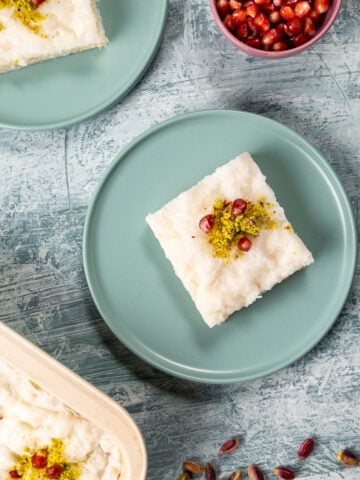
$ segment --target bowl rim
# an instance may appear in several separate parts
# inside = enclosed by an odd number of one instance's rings
[[[210,0],[210,7],[216,23],[226,38],[235,46],[242,51],[249,55],[264,59],[278,59],[288,57],[302,52],[313,45],[321,38],[322,38],[333,24],[341,7],[342,0],[333,0],[331,9],[325,21],[313,37],[312,37],[304,44],[294,48],[276,52],[257,49],[249,46],[235,37],[224,25],[216,8],[216,0]]]

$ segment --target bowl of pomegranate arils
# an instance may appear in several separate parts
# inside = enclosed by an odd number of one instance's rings
[[[262,58],[274,59],[287,57],[303,51],[319,40],[327,31],[333,23],[341,6],[341,0],[210,0],[211,9],[217,24],[227,39],[245,53]]]

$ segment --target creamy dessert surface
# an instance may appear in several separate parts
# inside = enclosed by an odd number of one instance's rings
[[[53,439],[59,439],[64,446],[64,452],[67,462],[78,465],[79,475],[75,477],[80,480],[116,480],[121,478],[122,462],[121,450],[116,441],[110,434],[102,431],[88,420],[78,415],[54,397],[29,381],[27,377],[4,362],[0,359],[0,479],[7,480],[11,478],[9,473],[24,454],[35,451],[41,447],[50,446]],[[23,475],[23,480],[46,480],[46,476],[39,471],[39,477],[29,473]],[[73,480],[71,476],[65,480]]]
[[[203,178],[197,185],[182,193],[156,212],[148,215],[146,219],[178,276],[189,293],[206,323],[211,327],[225,321],[230,314],[253,303],[263,293],[295,272],[313,262],[312,254],[293,230],[265,177],[248,153],[244,153],[217,169],[214,173]],[[231,202],[239,198],[254,202],[264,197],[271,206],[272,218],[278,227],[269,229],[263,229],[257,237],[251,238],[252,246],[246,253],[232,252],[229,262],[215,256],[206,234],[199,227],[199,221],[204,215],[211,214],[215,199],[223,199]]]
[[[28,65],[32,63],[85,50],[91,48],[104,46],[107,42],[98,9],[94,0],[46,0],[33,11],[36,15],[40,15],[41,19],[31,23],[32,28],[14,15],[16,8],[7,6],[7,0],[0,0],[0,72]],[[31,0],[22,0],[27,3]]]

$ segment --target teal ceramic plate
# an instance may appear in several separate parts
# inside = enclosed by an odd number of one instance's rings
[[[0,103],[0,126],[10,128],[36,130],[65,127],[91,117],[116,102],[130,91],[148,68],[159,46],[166,17],[167,7],[167,0],[99,0],[99,5],[106,33],[110,43],[102,49],[94,49],[61,58],[50,60],[15,71],[1,74]]]
[[[144,133],[117,156],[97,189],[86,218],[84,237],[84,260],[87,279],[94,300],[102,316],[118,338],[142,359],[168,373],[187,379],[211,383],[228,383],[248,380],[263,376],[288,365],[309,351],[325,334],[336,319],[346,299],[353,277],[356,254],[356,237],[353,216],[345,193],[332,169],[320,154],[300,136],[282,125],[263,117],[243,112],[225,111],[206,111],[174,118]],[[218,167],[244,151],[249,151],[266,176],[294,227],[314,255],[315,263],[281,283],[249,307],[233,314],[226,323],[210,329],[205,325],[145,221],[146,214],[154,211]]]

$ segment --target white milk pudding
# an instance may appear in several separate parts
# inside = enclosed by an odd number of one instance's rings
[[[311,253],[294,231],[276,197],[259,168],[247,152],[216,169],[214,173],[203,178],[198,184],[179,195],[156,212],[147,216],[146,220],[171,263],[176,274],[182,282],[208,326],[212,327],[225,321],[230,314],[251,304],[265,292],[298,270],[310,265],[314,260]]]
[[[107,42],[99,13],[95,0],[0,0],[0,72],[26,66],[33,63],[77,52],[91,48],[104,46]]]
[[[22,374],[0,360],[0,480],[18,479],[29,480],[45,480],[49,479],[70,480],[120,480],[122,471],[122,455],[119,447],[112,437],[72,410],[30,381]]]

